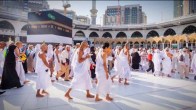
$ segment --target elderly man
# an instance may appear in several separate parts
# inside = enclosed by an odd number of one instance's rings
[[[90,79],[90,75],[88,73],[88,68],[86,66],[86,60],[87,60],[91,57],[90,54],[85,55],[85,49],[88,48],[88,43],[85,41],[83,41],[78,49],[77,49],[75,54],[74,55],[72,62],[72,64],[71,64],[73,68],[74,76],[70,87],[65,94],[65,97],[69,99],[73,99],[72,98],[70,95],[71,90],[74,89],[79,89],[86,90],[86,97],[89,98],[94,98],[94,95],[91,95],[89,90],[93,87],[92,86]]]

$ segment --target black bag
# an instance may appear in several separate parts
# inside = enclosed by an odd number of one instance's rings
[[[194,76],[194,80],[196,80],[196,76]]]

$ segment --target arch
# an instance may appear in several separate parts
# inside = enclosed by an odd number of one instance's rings
[[[158,41],[158,45],[156,46],[160,49],[163,49],[162,41]]]
[[[158,32],[157,32],[153,30],[148,33],[146,38],[153,37],[154,37],[158,36],[159,38],[159,36]]]
[[[139,48],[140,45],[139,42],[135,41],[137,42],[134,42],[134,46],[135,48]]]
[[[107,38],[112,38],[112,36],[109,32],[105,32],[102,36],[102,37]]]
[[[27,29],[29,25],[28,24],[24,25],[21,29],[21,31],[27,31]]]
[[[99,37],[99,35],[95,32],[91,32],[89,36],[89,38],[94,37]]]
[[[149,40],[147,43],[147,48],[151,48],[151,42]]]
[[[121,45],[121,42],[120,41],[115,44],[120,45]]]
[[[131,41],[129,41],[130,48],[134,47],[133,46],[133,42]]]
[[[143,36],[139,31],[135,31],[131,36],[133,38],[143,37]]]
[[[192,25],[187,26],[183,31],[182,34],[187,34],[196,33],[196,27]]]
[[[15,30],[13,25],[9,22],[4,20],[5,21],[0,21],[0,28],[5,29]]]
[[[85,37],[85,35],[83,31],[77,31],[74,36],[81,37]]]
[[[176,35],[176,33],[172,28],[167,29],[164,33],[164,36],[173,35],[171,36]]]
[[[127,38],[127,35],[123,32],[119,32],[116,36],[116,38]]]
[[[170,47],[170,42],[167,40],[165,40],[164,45],[165,49],[167,47]]]

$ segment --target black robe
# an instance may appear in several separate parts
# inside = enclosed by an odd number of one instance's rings
[[[14,51],[16,47],[15,45],[10,45],[12,46],[9,46],[6,57],[5,58],[4,66],[3,69],[2,78],[1,85],[1,89],[9,89],[15,87],[21,87],[20,79],[19,78],[15,68],[16,66],[16,59],[14,53]]]
[[[133,54],[132,52],[132,68],[135,69],[139,69],[139,65],[141,60],[140,54],[139,56],[138,52],[134,52]]]

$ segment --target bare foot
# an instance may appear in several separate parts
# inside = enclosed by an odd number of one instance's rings
[[[88,94],[85,96],[88,98],[94,98],[94,95]]]
[[[24,84],[26,84],[30,82],[31,81],[28,80],[24,81]]]
[[[42,93],[48,95],[50,94],[48,92],[43,90]]]
[[[36,94],[36,97],[44,97],[44,95],[40,94]]]
[[[129,83],[125,82],[124,85],[129,85]]]
[[[65,94],[65,97],[69,99],[67,100],[72,100],[73,99],[69,94]]]
[[[109,101],[113,101],[113,98],[112,98],[108,96],[107,98],[106,96],[106,100]]]
[[[96,102],[102,101],[102,99],[97,97],[95,99]]]

